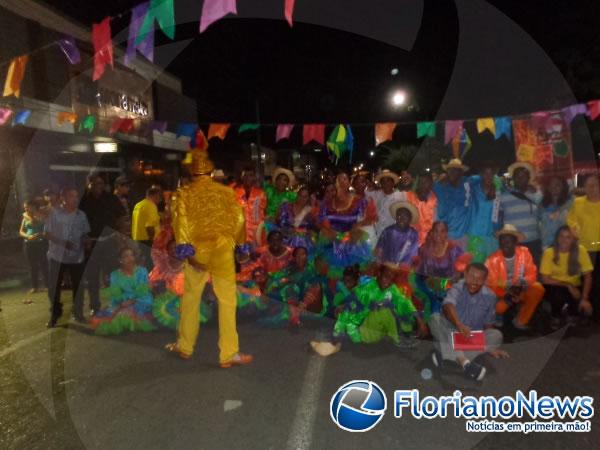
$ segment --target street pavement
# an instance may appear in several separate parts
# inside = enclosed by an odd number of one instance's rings
[[[300,330],[264,329],[251,320],[239,320],[240,348],[256,357],[252,365],[225,370],[218,367],[217,330],[214,322],[202,328],[196,352],[190,361],[182,361],[162,349],[175,336],[168,330],[114,337],[95,337],[87,327],[69,321],[66,313],[56,329],[46,330],[48,303],[44,293],[27,296],[21,288],[0,292],[0,448],[12,449],[119,449],[123,448],[176,449],[360,449],[373,448],[434,449],[559,448],[582,449],[599,448],[600,422],[594,417],[590,433],[466,433],[464,419],[394,419],[391,400],[394,389],[419,389],[422,395],[450,395],[457,389],[472,395],[514,395],[515,391],[534,388],[542,395],[600,395],[600,329],[561,330],[549,336],[521,338],[505,346],[511,355],[510,360],[485,360],[490,372],[482,383],[468,382],[454,370],[426,379],[420,373],[430,367],[431,341],[422,341],[417,349],[403,352],[388,343],[371,346],[347,346],[341,353],[325,359],[309,352],[307,343],[332,323],[309,320]],[[341,385],[353,379],[373,380],[388,394],[388,412],[381,422],[369,433],[351,433],[340,430],[329,417],[330,398]],[[66,290],[63,295],[68,305],[70,295]]]

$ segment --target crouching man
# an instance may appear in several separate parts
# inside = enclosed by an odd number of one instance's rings
[[[465,278],[451,288],[443,302],[441,313],[432,315],[429,326],[435,341],[435,350],[432,356],[433,362],[436,367],[441,368],[445,360],[454,361],[459,364],[467,378],[479,381],[484,378],[486,371],[485,367],[473,361],[476,356],[486,352],[495,358],[508,358],[508,353],[499,349],[503,338],[501,332],[493,328],[496,312],[496,296],[490,289],[485,286],[488,273],[488,269],[483,264],[473,263],[466,268]],[[472,331],[483,331],[485,338],[485,350],[462,351],[454,350],[452,332],[460,332],[465,339],[470,337]]]

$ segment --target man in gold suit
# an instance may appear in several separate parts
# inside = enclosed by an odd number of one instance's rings
[[[177,247],[177,256],[184,261],[184,292],[181,303],[181,316],[178,329],[178,338],[176,343],[167,345],[167,350],[178,353],[182,359],[189,359],[193,352],[199,330],[199,310],[202,292],[210,276],[218,302],[220,367],[229,368],[235,365],[250,364],[253,356],[240,353],[236,325],[236,282],[234,256],[235,245],[245,243],[245,231],[244,214],[231,188],[212,181],[210,175],[214,167],[205,150],[194,148],[192,152],[192,160],[190,168],[192,182],[178,190],[174,197],[172,206],[173,226]]]

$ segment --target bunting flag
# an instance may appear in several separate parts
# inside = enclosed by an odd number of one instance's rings
[[[109,132],[111,135],[117,132],[125,133],[129,133],[133,128],[134,123],[133,119],[129,118],[118,118],[113,120]]]
[[[314,141],[322,145],[325,145],[325,124],[305,124],[303,128],[303,145],[305,145],[312,141]]]
[[[531,123],[535,129],[540,129],[547,130],[551,117],[549,112],[536,112],[531,115]]]
[[[418,123],[417,124],[417,138],[426,137],[430,137],[434,138],[436,135],[436,126],[435,122],[420,122]]]
[[[164,134],[167,129],[167,121],[152,121],[149,126],[149,132],[151,133],[154,131],[158,131],[160,134]]]
[[[135,6],[131,11],[131,19],[129,27],[129,32],[127,49],[124,58],[124,64],[129,67],[131,67],[131,65],[136,56],[136,50],[140,52],[145,58],[152,62],[154,59],[154,24],[151,20],[148,31],[138,44],[137,40],[141,28],[145,18],[148,14],[150,3],[146,2]]]
[[[238,133],[242,133],[246,131],[255,130],[256,130],[259,128],[259,124],[255,123],[247,123],[241,125],[238,130]]]
[[[93,115],[88,115],[80,122],[79,127],[79,131],[87,130],[89,134],[94,131],[96,123],[96,117]]]
[[[346,146],[347,142],[347,132],[345,126],[340,124],[341,125],[336,126],[330,135],[327,141],[327,148],[335,158],[336,165],[347,150]]]
[[[277,126],[276,133],[276,142],[278,142],[283,139],[289,139],[289,138],[294,127],[294,125],[292,124],[280,124]]]
[[[75,124],[77,120],[77,116],[75,113],[71,112],[58,112],[57,117],[57,121],[58,125],[62,125],[66,122],[73,124]]]
[[[5,82],[3,96],[8,96],[13,95],[16,97],[20,97],[21,84],[24,77],[29,55],[23,55],[13,59],[10,64],[8,70]]]
[[[510,141],[512,134],[512,122],[511,118],[507,117],[496,117],[495,120],[495,140],[500,139],[504,134]]]
[[[106,64],[110,64],[111,67],[114,67],[113,62],[113,51],[111,38],[110,17],[108,17],[98,24],[93,24],[92,29],[92,39],[94,47],[94,62],[93,81],[95,81],[102,77],[104,73]]]
[[[30,109],[23,109],[16,113],[13,119],[13,126],[18,125],[25,125],[30,116],[32,112]]]
[[[199,29],[200,33],[204,32],[210,25],[230,13],[237,14],[237,0],[204,0],[200,21],[200,25]]]
[[[456,135],[452,140],[452,145],[453,157],[458,158],[462,160],[466,154],[471,148],[472,142],[465,128],[461,128],[461,132]]]
[[[175,35],[175,21],[173,0],[150,0],[150,5],[136,39],[135,44],[136,46],[146,39],[149,34],[154,33],[154,20],[156,20],[164,34],[173,40]]]
[[[563,117],[566,123],[569,124],[573,121],[576,116],[579,115],[587,114],[588,110],[585,104],[577,104],[567,107],[563,108],[561,111]]]
[[[177,128],[176,133],[176,138],[183,137],[190,137],[190,146],[192,141],[194,141],[195,136],[199,126],[195,123],[180,123]]]
[[[13,112],[11,109],[7,108],[0,108],[0,125],[4,125],[9,119],[12,116]]]
[[[587,103],[588,113],[587,113],[591,120],[594,120],[600,116],[600,100],[594,100]]]
[[[230,124],[226,123],[213,123],[215,124],[210,124],[208,132],[208,140],[214,137],[224,140],[228,130],[230,128]]]
[[[460,136],[463,126],[464,121],[460,120],[448,120],[445,124],[445,132],[444,145],[450,143],[456,136]]]
[[[203,151],[205,151],[209,148],[208,140],[201,129],[199,129],[196,134],[195,138],[193,142],[194,144],[192,148],[197,148]]]
[[[81,56],[78,48],[76,44],[75,39],[71,36],[65,36],[64,38],[59,40],[58,44],[61,50],[71,65],[75,65],[81,63]]]
[[[349,154],[349,163],[352,163],[353,154],[354,146],[354,137],[350,125],[346,125],[346,131],[347,133],[346,138],[346,142],[345,144]]]
[[[285,17],[290,27],[293,27],[293,13],[295,4],[295,0],[285,0],[285,4],[284,9]]]
[[[477,130],[479,134],[483,133],[484,131],[489,130],[492,135],[495,136],[496,132],[494,119],[490,117],[491,118],[481,118],[477,119],[476,124]]]
[[[392,140],[393,133],[397,125],[396,123],[376,123],[375,126],[375,146],[379,145],[384,142]]]

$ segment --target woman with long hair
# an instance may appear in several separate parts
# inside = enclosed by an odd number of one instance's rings
[[[546,181],[542,187],[543,197],[538,211],[539,215],[539,222],[543,248],[547,248],[552,245],[558,229],[566,224],[568,211],[570,210],[572,203],[572,198],[570,194],[570,189],[566,179],[560,176],[553,176]]]
[[[292,202],[284,202],[280,207],[277,215],[276,224],[278,228],[282,233],[284,237],[284,244],[290,248],[303,247],[311,254],[315,244],[315,233],[316,229],[314,212],[311,203],[311,194],[308,187],[301,187],[297,192],[296,200]]]
[[[590,302],[590,293],[592,285],[592,275],[593,267],[588,253],[575,236],[568,226],[562,226],[557,232],[552,246],[545,250],[541,261],[540,272],[545,289],[545,298],[550,302],[552,309],[552,327],[557,328],[561,325],[562,312],[565,302],[568,306],[567,311],[570,316],[577,316],[580,312],[587,316],[592,314],[592,306]]]

